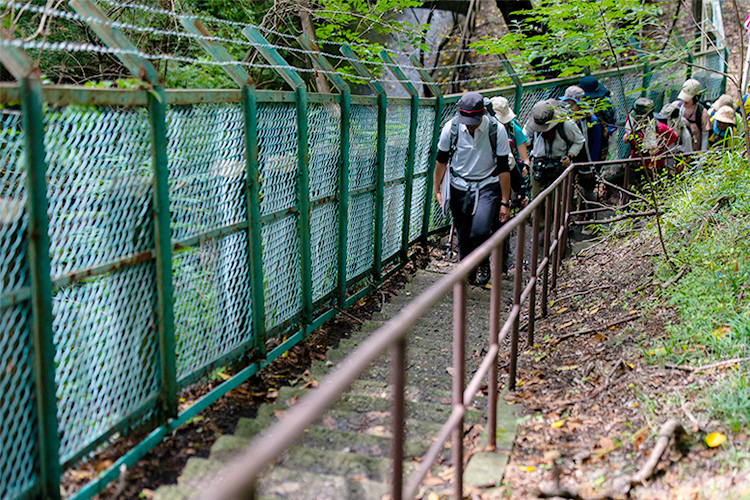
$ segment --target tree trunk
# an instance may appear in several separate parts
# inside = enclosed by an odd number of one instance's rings
[[[518,12],[521,11],[533,10],[533,5],[531,0],[495,0],[498,8],[501,12],[507,26],[510,31],[514,31],[515,26],[521,26],[523,32],[527,37],[545,34],[546,30],[545,26],[541,24],[527,22],[529,15]],[[549,73],[549,65],[542,62],[542,57],[533,59],[530,63],[532,67],[537,71],[542,78],[551,78],[557,75]]]
[[[300,8],[299,13],[303,32],[313,43],[317,44],[314,27],[313,27],[310,14],[310,4],[308,0],[304,0],[300,2]],[[325,94],[332,93],[325,75],[315,72],[315,80],[318,93]]]

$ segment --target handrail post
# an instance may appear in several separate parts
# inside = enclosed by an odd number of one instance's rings
[[[453,371],[453,390],[452,398],[453,408],[463,408],[463,395],[465,379],[465,343],[466,321],[467,287],[467,280],[463,278],[453,286]],[[459,420],[452,434],[451,459],[455,470],[454,500],[463,500],[463,453],[464,417],[462,416]]]
[[[242,32],[250,41],[258,52],[271,64],[277,66],[276,71],[290,86],[294,91],[295,95],[297,130],[297,145],[298,151],[297,160],[297,202],[298,216],[302,306],[302,325],[305,336],[312,321],[312,270],[310,240],[310,226],[309,175],[307,92],[305,83],[292,68],[278,53],[256,28],[247,25]]]
[[[543,232],[544,230],[544,248],[544,258],[548,259],[543,271],[541,306],[541,315],[546,318],[547,315],[548,303],[548,294],[551,256],[550,247],[550,241],[551,229],[550,224],[553,219],[553,199],[552,195],[548,195],[544,200],[545,214]]]
[[[0,47],[0,60],[21,85],[21,117],[24,134],[26,205],[28,224],[25,237],[28,241],[27,256],[31,286],[31,312],[30,329],[33,354],[33,365],[38,455],[34,461],[39,473],[39,484],[42,498],[46,500],[60,500],[59,483],[61,475],[55,375],[55,347],[52,326],[52,292],[47,190],[42,97],[40,76],[33,63],[22,50],[11,47]]]
[[[415,161],[417,125],[419,106],[419,94],[415,87],[410,83],[408,78],[387,52],[383,50],[378,54],[383,61],[410,96],[410,116],[409,139],[407,153],[405,178],[404,193],[404,205],[402,227],[402,238],[400,252],[400,259],[403,264],[407,261],[411,218],[411,213],[413,182],[413,174]]]
[[[341,113],[340,136],[340,152],[338,202],[338,229],[339,233],[337,263],[338,268],[337,279],[337,301],[340,307],[345,307],[347,291],[348,229],[349,197],[350,140],[351,106],[351,92],[350,87],[340,76],[333,74],[335,70],[328,60],[321,54],[317,46],[303,34],[298,37],[298,41],[302,47],[309,51],[317,52],[308,54],[315,65],[325,71],[329,81],[340,91],[340,107]]]
[[[406,336],[401,339],[390,347],[391,359],[391,375],[392,389],[391,416],[392,424],[391,456],[393,463],[391,498],[401,500],[403,496],[403,469],[405,432],[404,428],[405,412],[406,359]]]
[[[354,51],[348,45],[344,45],[339,49],[343,55],[349,58],[353,68],[362,77],[377,96],[378,113],[377,134],[377,147],[376,182],[374,216],[374,243],[372,276],[375,282],[379,282],[382,277],[382,254],[383,220],[384,188],[385,162],[386,122],[387,110],[387,94],[384,88],[378,83],[373,75],[361,62]]]
[[[525,246],[525,223],[517,225],[516,257],[513,296],[513,308],[517,310],[515,319],[513,323],[511,342],[510,360],[508,386],[509,390],[515,390],[516,386],[517,359],[520,315],[521,310],[520,299],[523,286],[523,261]]]
[[[491,260],[492,271],[491,274],[490,309],[489,338],[490,349],[498,346],[498,338],[500,327],[502,282],[503,244],[493,248]],[[498,378],[497,353],[488,373],[488,445],[493,451],[496,447],[497,410],[498,396]]]
[[[571,170],[567,176],[567,180],[563,183],[564,187],[564,200],[562,216],[561,218],[562,230],[561,242],[559,246],[558,259],[559,257],[559,264],[561,267],[566,252],[569,227],[569,214],[572,204],[572,197],[575,171]]]
[[[141,58],[135,45],[116,28],[112,26],[105,14],[90,0],[71,0],[70,5],[80,14],[86,18],[86,23],[108,46],[124,49],[116,55],[135,77],[144,79],[154,87],[148,94],[148,110],[151,130],[154,195],[153,201],[156,253],[156,276],[158,296],[159,339],[161,375],[161,389],[160,393],[162,416],[162,422],[177,416],[177,399],[175,333],[172,275],[172,259],[169,190],[168,182],[169,170],[167,148],[166,104],[165,95],[158,72],[148,60]]]
[[[428,165],[426,173],[426,187],[424,204],[421,236],[421,240],[423,244],[427,242],[427,236],[429,232],[430,218],[431,220],[433,182],[434,171],[437,154],[437,146],[440,134],[442,122],[443,96],[438,86],[434,81],[428,71],[423,68],[416,55],[410,55],[410,61],[420,75],[425,84],[430,90],[435,97],[435,114]]]
[[[561,212],[562,200],[561,189],[562,185],[560,184],[554,189],[554,220],[552,236],[554,238],[551,243],[555,245],[555,248],[550,257],[550,264],[552,267],[550,286],[551,289],[555,289],[556,285],[558,266],[559,261],[557,256],[559,251],[560,244],[559,239],[559,232]]]
[[[530,291],[529,300],[529,314],[527,326],[527,344],[530,349],[534,344],[534,336],[536,305],[536,290],[538,282],[538,258],[539,236],[539,226],[541,215],[541,204],[534,209],[532,220],[532,241],[530,271],[530,277],[535,283]]]

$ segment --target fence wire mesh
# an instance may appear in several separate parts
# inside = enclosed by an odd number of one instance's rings
[[[24,496],[36,483],[37,446],[36,437],[37,432],[32,348],[30,330],[31,305],[29,299],[16,303],[5,298],[30,285],[28,263],[25,258],[27,245],[26,233],[28,218],[24,210],[26,195],[24,187],[25,171],[23,164],[23,132],[20,113],[9,110],[0,110],[0,190],[0,272],[2,279],[0,286],[0,366],[0,452],[0,497],[9,499]]]

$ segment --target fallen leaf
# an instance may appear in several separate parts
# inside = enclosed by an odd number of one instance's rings
[[[149,500],[155,497],[155,492],[152,490],[147,488],[144,488],[140,493],[140,497]]]
[[[112,466],[113,462],[112,460],[107,459],[94,463],[94,467],[97,472],[101,472],[107,469]]]
[[[574,323],[574,321],[570,321],[568,322],[557,326],[556,328],[558,331],[563,330],[573,325]]]
[[[593,309],[587,314],[591,315],[596,314],[599,310],[599,308],[598,307]]]
[[[560,420],[557,421],[551,424],[551,427],[556,428],[560,428],[564,425],[564,421]]]
[[[454,371],[453,367],[446,367],[446,371],[449,375],[453,376],[454,372]]]
[[[712,332],[712,335],[716,338],[722,338],[727,334],[732,332],[731,327],[727,326],[723,326],[716,329]]]
[[[597,340],[601,340],[606,339],[606,336],[600,333],[598,333],[593,337]]]
[[[567,306],[562,308],[556,311],[556,314],[560,314],[568,310]]]
[[[379,425],[374,427],[366,429],[366,434],[373,436],[380,437],[392,437],[391,432],[384,426]]]
[[[439,496],[435,493],[434,492],[430,492],[430,493],[428,496],[428,500],[440,500]]]
[[[575,370],[579,368],[579,365],[568,365],[566,366],[562,366],[557,368],[556,370],[559,371],[566,371]]]
[[[278,418],[280,418],[284,416],[286,412],[285,410],[274,409],[273,411],[274,415]]]
[[[705,439],[706,444],[711,448],[715,448],[719,446],[727,440],[725,435],[721,433],[714,432],[707,435]]]
[[[626,362],[626,364],[632,371],[635,368],[633,364],[628,362]]]
[[[422,483],[431,486],[435,486],[444,484],[444,480],[441,479],[437,477],[431,476],[429,476],[422,481]],[[431,494],[434,495],[434,493]]]
[[[534,467],[532,466],[523,466],[519,465],[517,466],[519,470],[527,472],[532,472],[534,471]]]

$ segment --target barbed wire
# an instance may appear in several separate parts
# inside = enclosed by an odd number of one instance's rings
[[[372,66],[380,66],[397,67],[402,69],[417,70],[422,68],[409,64],[390,63],[375,61],[369,61],[340,55],[325,53],[298,48],[269,43],[263,44],[242,40],[210,35],[204,35],[180,31],[142,26],[120,21],[112,20],[103,21],[95,17],[86,17],[74,12],[66,11],[30,4],[25,4],[11,0],[0,0],[0,6],[5,5],[23,11],[33,12],[71,21],[76,21],[87,24],[91,23],[160,36],[172,36],[200,41],[220,42],[259,48],[268,48],[293,52],[308,55],[323,55],[328,58],[348,62],[361,63]],[[430,66],[423,68],[430,71],[439,70],[447,70],[478,66],[500,66],[500,61],[480,61],[449,65],[451,64]],[[191,16],[183,16],[184,19],[195,19]],[[152,10],[161,11],[150,7],[141,6]]]

